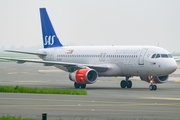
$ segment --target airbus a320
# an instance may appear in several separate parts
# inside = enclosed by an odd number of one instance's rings
[[[177,68],[177,64],[175,60],[170,53],[166,50],[160,47],[152,46],[64,46],[59,40],[55,32],[48,15],[45,8],[40,8],[40,13],[42,32],[43,41],[44,49],[41,49],[36,52],[30,52],[11,50],[5,50],[8,52],[12,52],[37,55],[42,60],[31,60],[25,59],[7,58],[1,57],[0,59],[13,60],[18,62],[16,63],[23,63],[27,62],[42,63],[46,66],[54,66],[69,73],[69,79],[74,82],[74,88],[86,88],[86,84],[92,84],[96,82],[98,77],[106,77],[104,76],[113,77],[117,77],[122,76],[126,78],[120,82],[121,88],[132,88],[132,82],[128,79],[134,76],[138,76],[144,81],[150,83],[149,90],[156,90],[157,88],[156,84],[161,83],[166,83],[168,80],[169,74],[173,73]]]

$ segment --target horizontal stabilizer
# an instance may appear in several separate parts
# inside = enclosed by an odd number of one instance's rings
[[[180,59],[175,59],[175,61],[180,61]]]
[[[39,55],[46,56],[48,54],[44,53],[40,53],[32,52],[18,51],[10,50],[5,50],[6,52],[10,52],[21,53],[28,54]]]

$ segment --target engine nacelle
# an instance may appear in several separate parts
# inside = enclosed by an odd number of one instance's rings
[[[98,73],[93,69],[80,69],[76,71],[69,74],[69,79],[72,81],[82,84],[92,84],[96,82],[97,81]]]
[[[154,80],[154,83],[166,83],[168,81],[169,75],[165,75],[167,76],[156,76]],[[140,76],[141,80],[145,81],[149,83],[150,83],[151,79],[151,77],[149,76]]]

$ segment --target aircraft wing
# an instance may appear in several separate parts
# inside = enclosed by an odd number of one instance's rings
[[[99,72],[104,72],[109,68],[105,65],[99,65],[87,64],[83,64],[73,63],[65,62],[49,61],[34,60],[26,59],[22,59],[12,58],[0,57],[0,59],[8,60],[17,61],[17,63],[21,63],[19,64],[27,62],[39,63],[42,63],[47,66],[50,66],[61,65],[67,68],[69,72],[73,72],[69,70],[72,68],[77,68],[79,69],[84,68],[88,68],[86,67],[94,69]]]

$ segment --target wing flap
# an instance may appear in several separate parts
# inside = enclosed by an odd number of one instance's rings
[[[16,63],[21,64],[25,63],[25,61],[19,60],[17,61],[16,62]]]
[[[104,72],[108,70],[108,67],[105,65],[87,65],[88,67],[94,69],[99,72]]]

